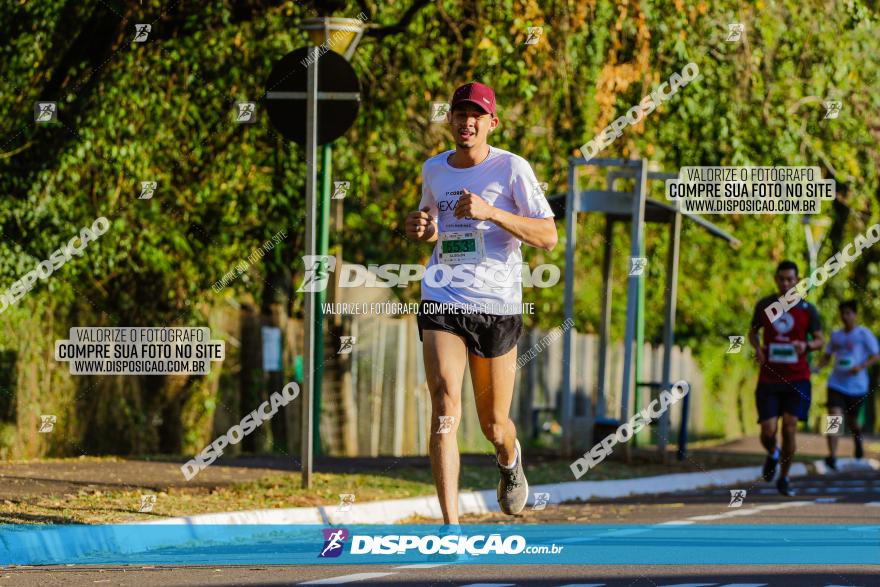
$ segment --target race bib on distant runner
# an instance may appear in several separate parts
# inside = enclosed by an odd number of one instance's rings
[[[855,364],[852,356],[846,355],[840,356],[840,354],[837,358],[837,363],[836,367],[840,370],[848,370],[852,368]]]
[[[787,343],[769,343],[769,356],[768,361],[773,363],[794,364],[798,362],[798,355],[793,344]]]
[[[483,230],[472,230],[471,231],[441,232],[439,236],[439,262],[448,265],[468,264],[479,265],[485,258],[485,252]]]

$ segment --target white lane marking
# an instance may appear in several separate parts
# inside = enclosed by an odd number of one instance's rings
[[[716,583],[687,583],[683,584],[667,585],[661,587],[711,587],[718,584]]]
[[[610,537],[627,536],[631,535],[638,534],[650,531],[650,528],[636,528],[632,529],[624,529],[614,530],[599,534],[596,536],[603,537]]]
[[[806,505],[813,505],[812,501],[795,501],[791,502],[785,502],[774,504],[761,505],[750,508],[726,512],[722,514],[695,516],[687,518],[687,520],[700,521],[711,521],[735,517],[747,516],[761,513],[766,511],[782,509],[792,507],[798,507]]]
[[[837,498],[831,497],[825,497],[821,498],[817,498],[814,503],[835,503],[837,500]]]
[[[676,521],[669,521],[657,524],[657,526],[673,526],[690,525],[696,522],[689,520],[678,520]]]
[[[406,565],[394,567],[392,568],[396,569],[425,569],[446,566],[451,563],[419,563],[417,564]]]
[[[769,584],[765,583],[758,584],[752,583],[746,584],[744,583],[737,583],[733,584],[727,584],[720,587],[765,587]]]
[[[299,583],[299,585],[335,585],[355,582],[360,581],[388,576],[397,573],[381,572],[373,572],[371,573],[358,573],[336,577]]]
[[[471,584],[464,585],[460,587],[513,587],[516,585],[512,583],[473,583]]]
[[[880,501],[876,501],[872,502],[868,502],[864,504],[867,506],[880,506]]]
[[[571,544],[585,542],[589,542],[593,541],[598,540],[598,536],[594,536],[590,537],[575,537],[564,539],[555,540],[554,542],[558,544]]]
[[[596,584],[592,583],[590,584],[568,584],[560,586],[561,587],[602,587],[606,584]]]

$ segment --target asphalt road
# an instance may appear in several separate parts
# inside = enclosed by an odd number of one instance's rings
[[[829,587],[855,586],[870,587],[880,585],[880,570],[871,566],[845,567],[783,566],[742,568],[649,566],[641,567],[525,566],[497,567],[468,565],[464,567],[444,566],[421,568],[372,565],[368,567],[338,566],[331,568],[300,567],[258,568],[242,567],[202,568],[96,569],[86,570],[65,568],[48,571],[20,571],[4,576],[0,585],[41,585],[53,587],[116,585],[152,587],[201,586],[229,586],[238,585],[275,587],[299,585],[391,585],[395,586],[430,585],[481,587],[539,586],[596,587]]]
[[[263,566],[169,567],[53,567],[4,569],[0,576],[0,585],[42,586],[117,585],[145,586],[322,585],[447,585],[481,587],[523,586],[696,587],[880,586],[880,547],[878,543],[878,566],[749,565],[747,559],[737,566],[537,565],[456,565],[452,564],[270,567]],[[790,499],[780,496],[770,484],[758,483],[742,487],[707,489],[683,493],[581,504],[551,505],[540,511],[529,510],[516,520],[502,515],[470,516],[463,523],[481,523],[700,524],[880,524],[880,476],[875,470],[830,476],[795,479],[799,495]],[[730,508],[730,489],[747,489],[742,507]]]

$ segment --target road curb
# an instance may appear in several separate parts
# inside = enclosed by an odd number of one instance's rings
[[[149,524],[331,524],[390,524],[414,516],[440,520],[442,516],[438,500],[435,495],[351,504],[349,511],[339,511],[339,506],[275,509],[206,514],[172,518],[144,523]],[[703,487],[722,486],[759,480],[761,468],[753,466],[688,473],[681,473],[621,480],[593,481],[577,481],[531,486],[528,504],[534,505],[536,493],[549,493],[547,505],[573,501],[586,501],[593,498],[613,499],[633,496],[693,490]],[[499,511],[495,489],[460,493],[459,504],[460,514],[482,514]],[[789,474],[799,476],[808,474],[808,467],[802,463],[794,463]],[[820,474],[819,467],[818,460],[814,465]]]

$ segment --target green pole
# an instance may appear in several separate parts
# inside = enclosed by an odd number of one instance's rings
[[[326,300],[326,290],[317,293],[316,306],[314,314],[315,332],[314,350],[315,354],[313,413],[313,446],[315,455],[320,455],[321,451],[320,436],[320,421],[322,402],[322,389],[324,358],[323,314],[323,304]],[[317,255],[327,255],[329,243],[329,219],[330,213],[332,149],[329,143],[322,146],[322,158],[321,198],[318,213]]]
[[[636,337],[636,348],[634,362],[635,375],[634,376],[634,413],[638,412],[640,408],[640,378],[642,370],[645,322],[644,324],[645,292],[644,281],[646,277],[644,272],[643,272],[638,281],[637,306]],[[646,254],[646,236],[644,231],[642,231],[643,237],[640,243],[639,252],[640,257],[645,258]],[[633,435],[632,440],[633,447],[638,447],[638,442],[637,435]],[[648,267],[646,266],[644,271],[646,272]]]
[[[816,267],[813,256],[811,253],[809,244],[807,242],[807,263],[810,276],[815,271]],[[813,353],[809,351],[806,351],[806,359],[808,363],[808,366],[812,367],[813,363]],[[810,431],[810,427],[809,414],[803,425],[803,431],[809,433]],[[805,216],[804,227],[806,232],[810,230],[809,218]],[[807,343],[811,342],[813,338],[812,334],[808,332],[806,338]],[[806,234],[805,236],[805,242],[806,240]]]

